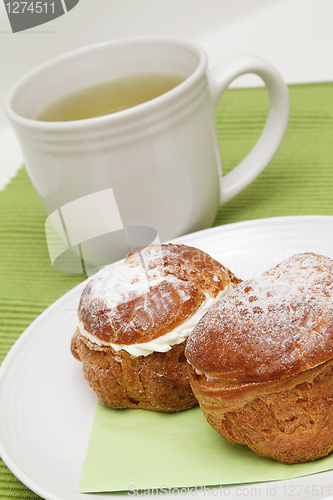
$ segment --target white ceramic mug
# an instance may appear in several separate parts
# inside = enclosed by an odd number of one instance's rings
[[[111,193],[118,209],[116,219],[125,227],[148,227],[156,229],[160,242],[211,226],[219,206],[229,200],[255,179],[270,162],[280,145],[287,127],[289,114],[289,100],[287,87],[279,74],[268,62],[253,56],[235,57],[225,61],[212,70],[207,69],[207,56],[202,48],[194,43],[166,38],[147,37],[114,41],[80,49],[61,56],[35,69],[17,83],[10,92],[5,105],[5,110],[19,140],[28,173],[48,215],[77,200],[107,190]],[[37,115],[51,103],[77,90],[111,78],[150,72],[174,73],[183,77],[184,81],[167,93],[137,106],[104,116],[68,122],[48,122],[35,120]],[[227,175],[222,176],[214,109],[230,82],[244,73],[254,73],[263,79],[269,92],[270,108],[266,123],[258,142],[244,160]],[[109,230],[116,230],[111,224]]]

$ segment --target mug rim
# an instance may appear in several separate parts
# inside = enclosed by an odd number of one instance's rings
[[[206,73],[207,65],[207,56],[205,51],[197,42],[170,37],[145,36],[143,37],[133,37],[121,39],[117,39],[84,46],[74,50],[66,52],[45,62],[40,64],[28,72],[13,85],[7,94],[4,105],[4,110],[7,117],[10,121],[27,128],[39,130],[77,130],[86,128],[92,125],[103,125],[103,122],[121,121],[123,119],[134,118],[141,114],[148,113],[157,106],[178,97],[189,89]],[[127,46],[136,44],[148,44],[158,43],[168,45],[181,46],[190,50],[200,58],[197,66],[187,78],[175,87],[168,91],[152,99],[126,109],[100,116],[76,120],[60,121],[43,121],[25,117],[14,111],[12,104],[13,100],[18,93],[23,90],[26,84],[34,78],[56,65],[64,61],[110,46]]]

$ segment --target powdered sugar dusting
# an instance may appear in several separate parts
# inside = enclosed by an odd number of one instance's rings
[[[316,307],[322,301],[332,301],[333,291],[333,261],[325,257],[319,259],[313,254],[298,254],[287,260],[271,270],[264,273],[260,278],[251,280],[243,285],[244,292],[236,305],[242,314],[265,314],[267,321],[275,316],[274,312],[279,312],[274,320],[279,319],[279,324],[292,319],[296,321],[304,318],[306,327],[310,328],[317,323],[317,318],[318,311]]]
[[[260,278],[241,283],[225,298],[218,305],[213,307],[193,333],[188,344],[187,352],[191,364],[201,371],[211,376],[219,375],[247,381],[256,381],[283,376],[301,371],[333,357],[333,261],[329,258],[309,253],[296,255],[263,274]],[[209,355],[203,352],[206,348]]]
[[[151,287],[159,285],[163,280],[175,284],[180,281],[175,277],[171,275],[165,276],[162,267],[156,267],[152,269],[148,269],[142,265],[140,258],[139,253],[135,253],[127,264],[124,266],[124,259],[105,268],[91,278],[90,283],[91,294],[97,301],[101,300],[109,310],[116,309],[118,305],[125,303],[148,293]]]
[[[164,335],[174,329],[192,315],[205,300],[207,294],[214,299],[227,285],[238,281],[229,271],[202,251],[183,245],[170,245],[153,245],[134,252],[121,261],[104,268],[90,279],[81,296],[78,317],[86,331],[101,341],[116,345],[126,345],[146,343]]]
[[[81,335],[87,338],[90,342],[95,343],[100,346],[111,346],[115,351],[124,350],[133,355],[134,356],[146,356],[154,352],[166,352],[170,350],[172,346],[184,342],[188,337],[197,323],[215,302],[228,293],[234,288],[234,284],[229,284],[214,298],[207,295],[205,300],[195,312],[180,325],[168,332],[166,334],[151,341],[139,344],[125,345],[121,345],[108,342],[104,342],[89,333],[84,327],[83,323],[77,317],[77,326]]]

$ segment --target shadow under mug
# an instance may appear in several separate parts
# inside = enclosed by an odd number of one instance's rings
[[[257,177],[269,163],[280,146],[288,124],[289,112],[289,99],[287,87],[280,75],[267,61],[253,56],[232,57],[208,71],[207,56],[203,49],[195,43],[167,38],[148,37],[107,42],[83,48],[61,56],[37,68],[25,76],[11,89],[5,104],[5,110],[20,143],[27,171],[47,214],[60,230],[64,248],[73,248],[79,245],[80,258],[97,266],[123,258],[130,248],[123,244],[113,249],[107,243],[105,255],[94,259],[94,250],[88,244],[84,251],[82,245],[95,237],[118,232],[127,235],[126,228],[147,227],[146,234],[155,234],[154,241],[163,241],[211,226],[220,205],[227,202]],[[253,73],[261,77],[268,89],[270,104],[267,120],[259,140],[242,162],[224,177],[222,172],[214,110],[226,88],[235,78],[246,73]],[[171,90],[151,100],[130,108],[107,115],[75,121],[53,122],[40,121],[35,118],[50,104],[80,89],[114,78],[143,73],[159,73],[176,74],[183,78],[183,82]],[[71,222],[66,221],[64,215],[67,211],[71,216]]]

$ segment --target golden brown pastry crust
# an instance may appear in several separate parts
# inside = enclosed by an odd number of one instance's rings
[[[235,284],[240,281],[228,270],[204,252],[192,247],[170,244],[166,245],[146,247],[139,252],[132,252],[125,260],[104,269],[91,278],[82,294],[78,310],[78,317],[84,330],[77,330],[73,338],[71,347],[73,356],[82,362],[85,377],[103,404],[116,408],[140,408],[166,412],[180,411],[195,406],[197,402],[190,387],[188,379],[188,365],[184,356],[185,343],[174,345],[166,353],[154,352],[146,356],[133,356],[124,350],[111,346],[116,344],[119,348],[151,341],[164,335],[180,325],[196,311],[206,298],[206,294],[214,298],[231,283]],[[150,288],[144,289],[148,279]],[[142,260],[146,266],[143,274]]]
[[[134,357],[123,350],[116,352],[111,348],[102,350],[95,350],[88,347],[77,331],[72,340],[71,347],[73,355],[83,362],[83,369],[85,377],[99,399],[104,405],[114,408],[136,408],[164,412],[174,412],[184,410],[196,406],[197,402],[190,387],[188,380],[188,364],[184,355],[185,343],[173,346],[171,350],[165,353],[154,352],[147,356]]]
[[[333,261],[327,257],[306,253],[293,256],[265,273],[258,279],[254,279],[243,282],[218,303],[213,306],[188,339],[186,355],[190,363],[198,370],[212,377],[218,377],[239,382],[257,382],[286,377],[305,370],[324,362],[333,357]]]
[[[296,255],[263,274],[260,278],[241,283],[223,299],[213,306],[193,331],[188,340],[185,354],[192,367],[190,373],[191,386],[208,421],[223,437],[233,442],[246,444],[257,453],[287,463],[303,462],[316,459],[328,454],[333,448],[333,288],[333,262],[330,258],[310,253]]]
[[[240,385],[224,385],[221,380],[210,381],[203,375],[199,375],[191,367],[190,380],[192,389],[209,424],[225,439],[234,443],[245,444],[257,454],[269,457],[284,463],[300,463],[318,459],[325,456],[333,450],[333,359],[314,368],[282,380]]]
[[[239,280],[227,269],[204,252],[190,246],[170,244],[166,245],[152,245],[141,250],[141,254],[134,250],[125,260],[103,269],[90,280],[82,294],[78,310],[78,316],[86,330],[102,341],[121,345],[148,342],[165,334],[184,322],[185,319],[192,315],[205,299],[205,292],[214,297],[231,282],[236,284]],[[143,275],[142,258],[146,267],[146,276]],[[148,280],[150,285],[149,292],[145,286]]]

